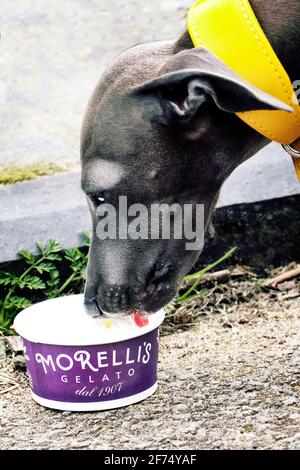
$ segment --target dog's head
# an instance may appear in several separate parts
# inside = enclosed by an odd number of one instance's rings
[[[289,109],[285,104],[260,91],[245,81],[204,48],[188,50],[171,55],[169,46],[164,47],[157,45],[152,48],[148,45],[135,47],[120,58],[106,73],[92,96],[84,122],[82,134],[82,187],[86,194],[93,222],[93,234],[90,252],[85,297],[86,302],[95,302],[102,311],[112,313],[129,312],[136,307],[152,313],[171,300],[183,275],[189,271],[201,252],[202,244],[187,250],[188,237],[182,229],[182,237],[164,238],[143,233],[146,223],[145,218],[133,221],[135,228],[140,224],[141,237],[120,235],[119,229],[127,213],[120,206],[120,196],[126,197],[127,208],[131,207],[131,215],[138,215],[140,207],[150,209],[154,203],[177,204],[171,223],[179,225],[175,214],[187,204],[194,208],[198,203],[204,207],[204,221],[197,230],[205,230],[210,214],[223,181],[241,161],[249,156],[255,147],[261,145],[262,138],[239,120],[234,113],[259,109]],[[105,231],[111,230],[109,236],[102,236]],[[195,223],[195,211],[192,218]]]

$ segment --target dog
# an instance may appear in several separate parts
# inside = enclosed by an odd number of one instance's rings
[[[85,291],[86,305],[96,306],[100,314],[130,314],[135,308],[151,314],[166,305],[176,294],[181,279],[193,267],[202,250],[185,250],[185,240],[115,239],[100,240],[97,236],[98,209],[104,202],[116,206],[120,195],[126,195],[129,204],[141,203],[147,206],[154,202],[204,205],[204,226],[206,231],[222,184],[235,168],[270,142],[238,118],[235,113],[242,111],[284,109],[283,104],[246,82],[204,47],[194,47],[188,32],[184,31],[176,41],[160,41],[136,45],[118,56],[101,78],[90,100],[83,123],[81,140],[82,188],[86,194],[93,224],[93,232],[90,250]],[[251,5],[272,46],[292,80],[299,78],[300,69],[296,60],[300,46],[300,0],[251,0]]]

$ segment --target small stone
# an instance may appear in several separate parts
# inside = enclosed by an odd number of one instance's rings
[[[177,373],[176,378],[181,381],[186,381],[190,378],[190,374],[188,374],[183,372],[178,374]]]
[[[23,345],[22,338],[19,336],[9,336],[5,338],[7,346],[7,347],[11,352],[18,353],[23,352]]]
[[[239,319],[239,324],[245,324],[249,323],[249,320],[246,318],[243,317]]]
[[[224,322],[222,326],[225,328],[233,328],[233,325],[232,324],[228,322]]]
[[[65,429],[66,427],[66,423],[64,422],[58,422],[54,424],[53,423],[52,428],[54,430]]]
[[[25,371],[26,369],[26,362],[24,356],[20,354],[19,354],[15,356],[14,355],[13,361],[13,365],[15,370],[21,371]]]
[[[82,448],[88,447],[89,444],[87,442],[83,443],[85,442],[74,442],[71,446],[70,448],[72,449],[73,448],[77,449],[77,448],[81,449]]]
[[[296,398],[294,397],[290,397],[288,398],[283,401],[283,405],[288,406],[292,405],[296,405],[298,402]]]

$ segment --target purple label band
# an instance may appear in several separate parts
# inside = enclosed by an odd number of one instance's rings
[[[158,344],[159,332],[158,328],[142,336],[117,343],[107,345],[77,346],[62,346],[34,343],[23,338],[25,355],[31,388],[34,394],[45,399],[69,403],[105,402],[129,397],[145,391],[156,384],[157,378]]]

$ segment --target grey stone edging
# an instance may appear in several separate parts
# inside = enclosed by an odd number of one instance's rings
[[[91,229],[91,223],[85,198],[80,187],[80,173],[76,172],[46,177],[31,181],[0,187],[0,263],[15,260],[17,252],[20,248],[26,248],[34,252],[36,242],[40,241],[45,242],[51,238],[58,240],[65,247],[80,245],[80,233]],[[232,174],[223,187],[218,205],[217,213],[222,209],[241,204],[247,204],[247,211],[257,202],[275,200],[278,208],[278,199],[300,194],[300,186],[296,179],[290,159],[284,153],[279,146],[271,143],[265,150],[242,165]],[[272,210],[272,205],[268,204],[268,211]],[[231,212],[226,211],[229,218]]]

